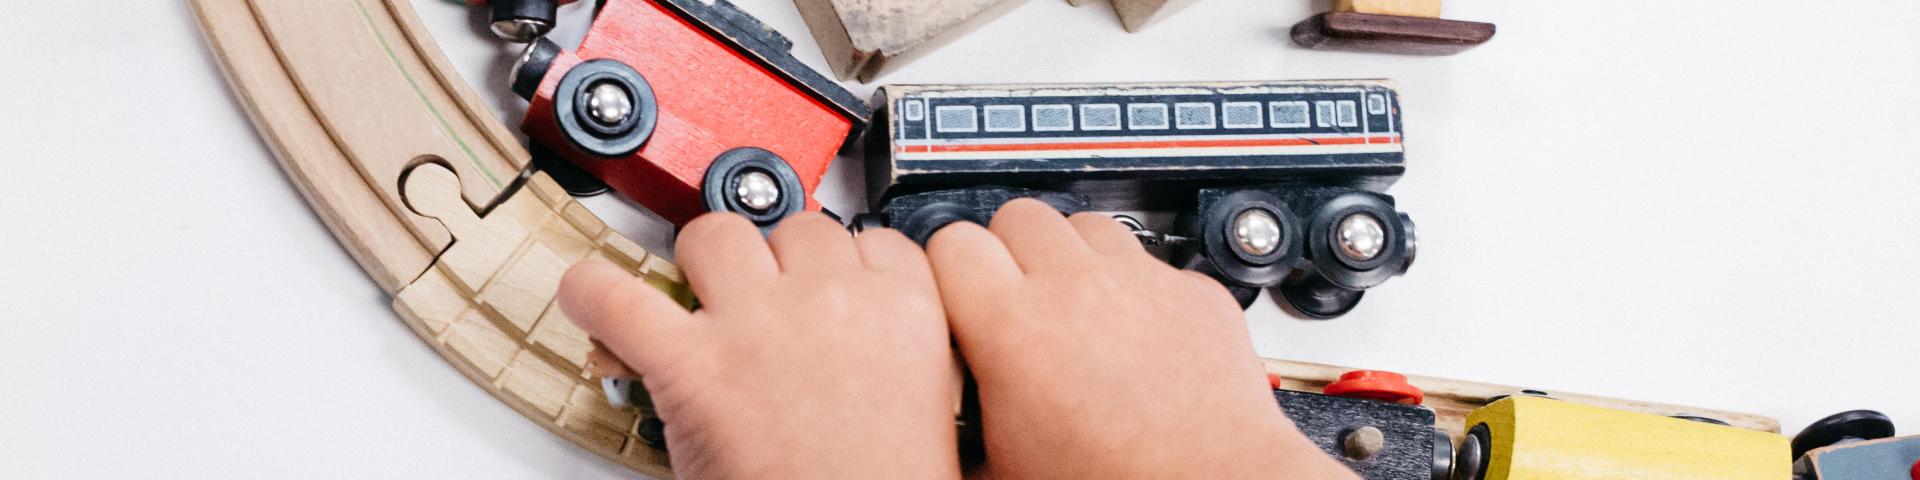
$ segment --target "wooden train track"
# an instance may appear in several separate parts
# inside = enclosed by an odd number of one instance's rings
[[[528,173],[529,155],[447,62],[406,0],[189,0],[212,49],[251,119],[303,196],[372,279],[394,299],[394,309],[417,334],[478,386],[549,431],[615,462],[655,477],[671,476],[665,453],[648,446],[633,434],[641,413],[608,405],[589,363],[593,343],[552,305],[560,274],[572,263],[588,258],[611,260],[689,304],[693,301],[676,268],[613,231],[542,173]],[[1466,412],[1495,396],[1517,392],[1518,388],[1414,376],[1411,382],[1424,389],[1442,427],[1458,440]],[[1560,399],[1664,415],[1689,414],[1714,417],[1741,428],[1778,432],[1777,421],[1756,415],[1556,393]],[[1347,368],[1268,359],[1267,369],[1283,377],[1283,388],[1316,392]]]
[[[522,414],[569,441],[630,468],[658,477],[670,476],[665,456],[633,436],[639,413],[609,406],[587,364],[592,342],[551,304],[560,276],[570,264],[588,257],[609,259],[690,302],[675,267],[614,232],[543,174],[521,175],[530,157],[448,64],[405,0],[192,0],[207,39],[258,130],[309,203],[377,284],[394,297],[394,309],[417,334],[474,382]]]

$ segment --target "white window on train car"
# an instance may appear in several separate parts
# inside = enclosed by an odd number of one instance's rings
[[[990,132],[1022,132],[1026,131],[1025,107],[1018,105],[992,105],[985,107],[985,131]]]
[[[1255,129],[1260,128],[1265,124],[1261,113],[1262,104],[1258,102],[1227,102],[1222,104],[1222,117],[1224,129]]]
[[[976,114],[977,108],[973,106],[937,106],[935,110],[936,131],[942,133],[970,133],[979,131],[978,118]]]
[[[1056,104],[1052,105],[1036,105],[1032,107],[1032,129],[1037,132],[1068,131],[1073,130],[1073,106],[1066,104]]]
[[[1216,129],[1215,105],[1211,103],[1176,103],[1175,107],[1175,126],[1179,129]]]
[[[1358,127],[1357,104],[1355,100],[1342,100],[1337,103],[1337,117],[1338,125],[1342,127]]]
[[[1367,96],[1368,111],[1370,115],[1384,115],[1387,111],[1387,102],[1384,94],[1374,93]]]
[[[1309,113],[1308,101],[1281,101],[1269,103],[1270,120],[1272,128],[1306,128],[1311,126]]]
[[[916,122],[924,120],[925,116],[925,101],[917,99],[912,99],[903,101],[902,113],[905,121]]]
[[[1334,126],[1335,116],[1335,102],[1331,101],[1315,101],[1315,122],[1317,127],[1330,127]]]
[[[1117,130],[1121,129],[1120,114],[1120,104],[1091,104],[1080,106],[1081,124],[1081,129],[1086,131]]]
[[[1137,104],[1128,104],[1128,129],[1135,130],[1168,129],[1168,110],[1166,104],[1152,103],[1139,103]]]

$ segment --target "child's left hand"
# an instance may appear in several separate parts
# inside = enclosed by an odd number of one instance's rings
[[[677,242],[678,261],[704,307],[690,314],[665,295],[621,269],[602,262],[584,262],[568,272],[560,290],[560,305],[568,316],[641,375],[662,420],[676,473],[690,478],[958,478],[954,416],[959,385],[944,314],[926,257],[909,239],[892,230],[869,230],[856,239],[824,215],[809,213],[787,219],[766,240],[744,217],[712,213],[687,224]]]

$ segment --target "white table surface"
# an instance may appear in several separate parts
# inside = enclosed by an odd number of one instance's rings
[[[1410,170],[1392,192],[1418,221],[1423,249],[1411,273],[1375,290],[1355,313],[1330,323],[1289,319],[1267,301],[1250,312],[1249,328],[1264,355],[1775,415],[1790,433],[1822,415],[1851,408],[1880,408],[1920,433],[1916,341],[1920,339],[1920,210],[1914,203],[1920,160],[1911,146],[1920,107],[1920,4],[1904,0],[1743,2],[1455,0],[1448,17],[1499,23],[1494,42],[1458,56],[1429,58],[1307,51],[1285,42],[1286,28],[1314,11],[1305,1],[1207,0],[1140,34],[1124,34],[1105,5],[1074,9],[1057,0],[1037,0],[881,81],[905,83],[1395,78],[1401,83]],[[14,0],[0,75],[0,215],[7,223],[0,247],[0,477],[325,477],[606,478],[627,473],[550,435],[476,388],[416,339],[295,192],[231,96],[181,1]],[[483,89],[503,90],[504,50],[475,26],[478,16],[443,0],[419,0],[419,9],[464,75]],[[740,0],[741,6],[791,37],[802,61],[825,66],[802,20],[786,0]],[[667,242],[661,226],[621,202],[602,198],[589,204],[650,246]],[[837,168],[822,197],[838,211],[851,211],[857,169]],[[585,17],[571,8],[562,41],[577,42]],[[511,120],[519,103],[500,95],[494,105]]]

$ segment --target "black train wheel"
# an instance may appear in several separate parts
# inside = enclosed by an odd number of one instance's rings
[[[1256,190],[1241,190],[1228,193],[1197,214],[1197,231],[1188,233],[1199,241],[1199,252],[1208,268],[1199,269],[1211,272],[1229,287],[1252,287],[1257,297],[1257,289],[1276,285],[1291,271],[1302,250],[1302,230],[1299,220],[1283,200],[1267,192]],[[1250,305],[1251,299],[1236,291],[1236,298],[1242,298],[1245,305]]]
[[[578,166],[563,158],[537,143],[533,143],[530,148],[532,161],[538,170],[548,173],[551,178],[570,194],[577,197],[596,196],[610,191],[610,187]]]
[[[894,227],[904,235],[918,244],[925,246],[932,236],[942,228],[958,222],[972,222],[986,224],[981,219],[975,218],[975,211],[967,206],[951,202],[935,202],[916,209],[895,223]]]
[[[1360,302],[1365,294],[1365,290],[1351,290],[1335,285],[1320,275],[1314,275],[1305,280],[1280,286],[1277,290],[1291,311],[1307,318],[1322,320],[1337,318],[1353,310]]]
[[[614,158],[629,155],[639,150],[653,134],[658,117],[657,101],[650,86],[641,74],[625,64],[611,59],[585,61],[575,66],[562,77],[553,96],[554,119],[571,144],[580,151],[603,158]]]
[[[1793,438],[1791,443],[1792,457],[1797,459],[1812,450],[1841,443],[1850,440],[1871,440],[1891,437],[1895,435],[1895,428],[1891,419],[1882,413],[1870,410],[1854,410],[1831,415],[1812,423]]]
[[[1248,287],[1233,285],[1225,285],[1226,288],[1243,310],[1250,308],[1253,303],[1257,301],[1262,289],[1258,287]]]
[[[743,147],[727,151],[714,160],[703,179],[703,200],[708,211],[734,212],[742,215],[764,230],[769,229],[783,219],[804,210],[806,194],[797,174],[787,162],[772,152],[755,147]]]

